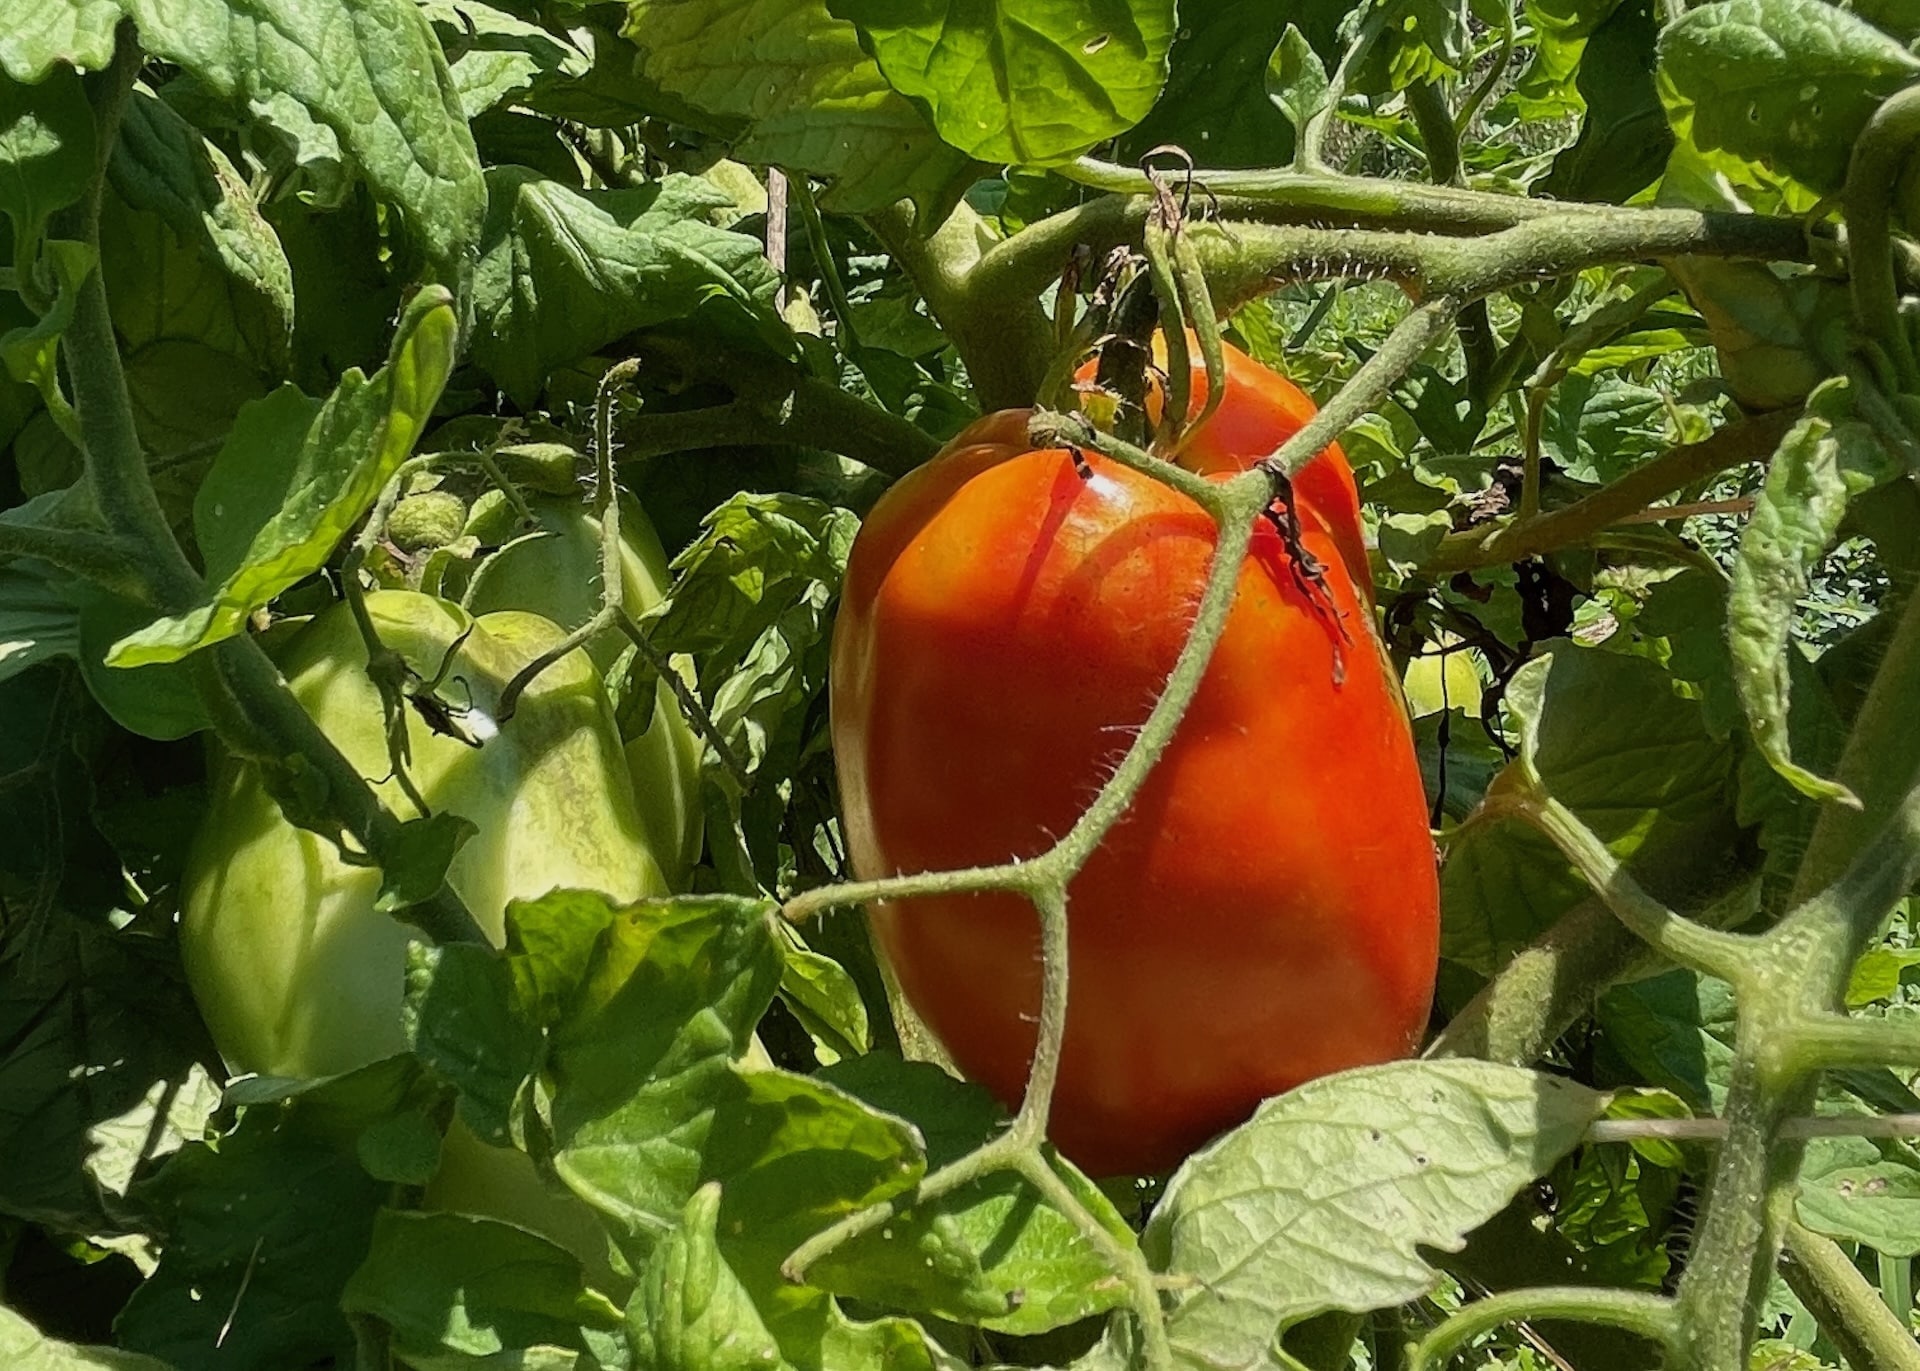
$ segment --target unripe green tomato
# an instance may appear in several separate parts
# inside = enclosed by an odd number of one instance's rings
[[[251,766],[222,765],[185,874],[181,938],[186,971],[218,1048],[237,1070],[303,1078],[342,1073],[406,1048],[400,1012],[409,928],[374,908],[381,877],[376,868],[347,865],[329,840],[289,824]],[[559,888],[592,888],[622,902],[667,892],[667,884],[642,834],[609,703],[590,659],[578,652],[551,666],[526,690],[512,719],[477,748],[430,730],[414,710],[407,712],[411,779],[430,806],[472,820],[478,831],[457,854],[447,878],[492,941],[503,943],[505,905]],[[530,613],[499,613],[472,620],[456,606],[412,591],[379,591],[366,598],[378,635],[426,681],[435,678],[459,635],[471,625],[439,689],[469,729],[483,736],[504,682],[562,635],[554,625]],[[336,605],[298,633],[282,653],[281,668],[301,704],[364,777],[383,778],[391,771],[378,692],[366,673],[366,649],[347,606]],[[374,780],[376,791],[394,813],[413,813],[397,779]]]
[[[387,528],[388,536],[397,547],[410,552],[447,546],[460,536],[468,516],[466,503],[456,494],[442,489],[410,496],[400,501],[391,514]]]
[[[500,690],[516,671],[563,637],[557,626],[531,613],[501,612],[474,619],[452,604],[421,594],[390,589],[366,597],[377,633],[426,682],[447,669],[438,692],[470,734],[486,739],[479,748],[432,730],[409,708],[410,776],[431,808],[467,817],[478,829],[454,859],[448,879],[493,943],[503,943],[505,905],[559,888],[591,888],[622,902],[667,892],[667,884],[641,830],[611,708],[591,659],[577,651],[549,667],[525,691],[511,721],[491,729]],[[218,1048],[236,1070],[305,1078],[350,1070],[406,1048],[401,1016],[406,946],[415,932],[374,908],[380,877],[376,870],[345,865],[331,842],[288,823],[252,768],[229,760],[217,768],[211,802],[185,871],[181,940],[187,975]],[[499,1217],[542,1233],[579,1254],[597,1285],[615,1284],[598,1221],[583,1203],[544,1181],[524,1153],[486,1145],[455,1118],[445,1139],[439,1171],[425,1193],[427,1206]],[[379,695],[366,673],[365,645],[347,607],[338,604],[296,634],[280,655],[281,668],[301,704],[396,813],[412,813],[390,770]]]
[[[600,522],[578,500],[535,497],[529,502],[538,527],[502,547],[482,563],[464,600],[475,613],[510,608],[535,612],[569,629],[583,624],[601,605]],[[699,775],[703,744],[683,715],[674,693],[663,679],[656,687],[655,706],[647,729],[625,743],[642,830],[673,889],[682,888],[701,851],[704,828],[699,799]],[[636,501],[621,497],[622,589],[625,610],[637,617],[661,602],[672,584],[666,556],[653,527]],[[604,635],[588,647],[601,671],[609,670],[627,644],[616,632]]]

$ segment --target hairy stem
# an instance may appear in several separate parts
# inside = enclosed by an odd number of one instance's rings
[[[127,538],[84,529],[0,521],[0,559],[17,558],[37,560],[109,590],[136,603],[151,607],[156,604],[156,593],[141,559],[142,544]]]
[[[1879,343],[1894,361],[1904,391],[1920,386],[1920,366],[1901,318],[1891,242],[1892,195],[1908,154],[1920,136],[1920,90],[1909,88],[1890,97],[1880,105],[1854,142],[1843,194],[1847,225],[1851,289],[1856,320],[1865,334]]]
[[[1920,1345],[1836,1243],[1795,1223],[1789,1223],[1783,1235],[1782,1274],[1854,1371],[1920,1371]]]
[[[1673,1303],[1658,1296],[1623,1290],[1576,1287],[1538,1287],[1507,1291],[1469,1303],[1433,1330],[1414,1347],[1408,1371],[1440,1371],[1449,1360],[1479,1337],[1509,1323],[1547,1319],[1603,1324],[1635,1333],[1671,1350],[1679,1337]]]

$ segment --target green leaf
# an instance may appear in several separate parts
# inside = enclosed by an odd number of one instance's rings
[[[1328,3],[1309,7],[1277,6],[1262,0],[1186,0],[1178,6],[1179,27],[1169,53],[1169,68],[1162,95],[1147,116],[1120,140],[1115,160],[1135,160],[1154,147],[1171,143],[1186,148],[1207,168],[1281,165],[1294,154],[1294,130],[1281,108],[1267,98],[1270,91],[1269,66],[1290,19],[1302,26],[1310,43],[1326,42],[1320,52],[1332,51],[1339,12]]]
[[[1715,1113],[1723,1104],[1734,1057],[1730,1047],[1736,1014],[1731,991],[1724,982],[1685,971],[1675,971],[1607,990],[1595,1008],[1608,1053],[1622,1060],[1634,1077],[1677,1094],[1695,1109]]]
[[[155,663],[129,671],[108,666],[107,659],[116,642],[150,622],[153,609],[84,582],[76,582],[67,591],[79,614],[79,663],[88,691],[117,723],[140,736],[165,741],[182,738],[212,727],[194,679],[192,665],[178,662]]]
[[[1525,21],[1535,34],[1535,58],[1520,85],[1534,99],[1546,98],[1553,89],[1567,82],[1578,70],[1587,39],[1613,14],[1622,0],[1524,0]]]
[[[890,1220],[884,1235],[867,1234],[814,1265],[809,1283],[872,1303],[1021,1335],[1041,1334],[1125,1305],[1125,1286],[1069,1220],[1045,1203],[1021,1177],[1003,1174],[982,1178],[933,1202],[916,1206]],[[985,1143],[1006,1127],[1006,1115],[983,1088],[959,1081],[931,1063],[909,1063],[891,1054],[876,1053],[831,1065],[818,1075],[876,1108],[912,1121],[925,1139],[929,1168],[944,1166]],[[1105,1195],[1069,1164],[1056,1159],[1055,1168],[1084,1204],[1122,1245],[1134,1241],[1130,1229]]]
[[[440,283],[463,293],[486,207],[486,193],[476,150],[440,45],[415,0],[123,0],[150,55],[180,66],[220,99],[257,109],[278,107],[326,130],[380,198],[400,211],[406,236],[419,248]]]
[[[36,388],[52,419],[67,439],[78,446],[77,421],[61,390],[58,365],[59,340],[71,322],[80,288],[97,263],[93,250],[82,243],[62,240],[44,242],[42,260],[50,267],[56,291],[52,304],[34,324],[17,326],[0,334],[0,361],[14,378]]]
[[[701,177],[673,174],[647,187],[599,192],[580,192],[520,167],[489,170],[489,210],[474,295],[479,328],[474,339],[474,359],[524,405],[537,399],[548,375],[633,330],[687,317],[708,301],[724,301],[749,317],[769,321],[778,279],[756,238],[712,226],[712,212],[733,205],[730,197]]]
[[[433,1179],[442,1162],[443,1138],[442,1127],[423,1108],[403,1111],[376,1121],[362,1131],[356,1143],[356,1158],[372,1178],[397,1185],[425,1186]]]
[[[425,1086],[412,1059],[399,1056],[316,1085],[253,1078],[229,1089],[229,1103],[240,1105],[240,1124],[214,1147],[197,1143],[182,1149],[137,1193],[151,1207],[170,1239],[157,1270],[133,1295],[116,1325],[123,1344],[189,1366],[209,1365],[205,1348],[219,1346],[219,1366],[237,1371],[282,1371],[352,1349],[352,1336],[339,1310],[339,1296],[367,1248],[377,1209],[391,1187],[365,1173],[356,1157],[359,1135],[388,1116],[420,1107]]]
[[[722,1188],[710,1182],[690,1196],[676,1228],[658,1246],[633,1296],[627,1316],[635,1363],[643,1371],[784,1371],[789,1366],[742,1283],[729,1266],[716,1238]]]
[[[434,23],[451,55],[451,74],[463,111],[469,120],[529,89],[539,77],[578,78],[591,68],[590,60],[577,47],[536,24],[529,23],[489,4],[468,0],[422,0],[422,9]]]
[[[970,171],[967,156],[942,141],[913,104],[891,87],[861,47],[855,25],[832,17],[822,0],[631,0],[626,34],[639,46],[638,75],[738,134],[734,155],[745,161],[806,172],[833,179],[822,206],[850,213],[881,209],[909,196],[927,211],[950,203]]]
[[[1854,966],[1846,993],[1846,1005],[1850,1010],[1894,999],[1908,971],[1920,965],[1920,950],[1879,947],[1866,952]]]
[[[1667,398],[1657,389],[1632,383],[1617,375],[1588,376],[1571,375],[1555,388],[1542,423],[1541,448],[1572,480],[1607,483],[1653,457],[1670,445]]]
[[[1800,1221],[1816,1231],[1843,1241],[1863,1243],[1893,1258],[1920,1256],[1920,1158],[1909,1148],[1854,1139],[1820,1139],[1810,1146],[1800,1173],[1795,1209]]]
[[[118,0],[10,0],[7,25],[0,26],[0,72],[18,83],[33,84],[44,80],[57,65],[67,65],[82,71],[100,70],[112,59],[115,31],[124,11]]]
[[[1539,185],[1540,192],[1558,199],[1623,203],[1661,177],[1674,141],[1655,81],[1657,26],[1651,0],[1628,0],[1591,33],[1577,71],[1576,88],[1588,107],[1577,141],[1555,158],[1552,171]]]
[[[1575,1146],[1603,1105],[1603,1097],[1566,1080],[1522,1069],[1470,1061],[1396,1062],[1321,1078],[1264,1104],[1252,1120],[1189,1158],[1171,1180],[1142,1241],[1155,1266],[1188,1286],[1169,1316],[1168,1331],[1178,1356],[1195,1365],[1246,1365],[1258,1363],[1279,1330],[1326,1309],[1359,1312],[1401,1304],[1430,1291],[1439,1277],[1416,1246],[1456,1252],[1465,1234],[1500,1211],[1517,1192]]]
[[[1730,853],[1735,837],[1733,745],[1710,731],[1701,703],[1684,695],[1670,675],[1652,660],[1566,644],[1519,670],[1509,683],[1507,696],[1523,745],[1551,795],[1576,812],[1651,890],[1674,900],[1692,893],[1704,876],[1702,853]],[[1488,973],[1589,892],[1548,841],[1520,820],[1481,817],[1455,831],[1442,872],[1443,948],[1447,957]]]
[[[1821,356],[1823,336],[1849,316],[1850,304],[1844,285],[1801,273],[1784,275],[1765,264],[1691,257],[1674,260],[1669,270],[1705,321],[1725,380],[1740,404],[1755,409],[1774,409],[1801,402],[1830,371]]]
[[[0,77],[0,210],[13,222],[15,267],[29,268],[49,216],[79,200],[88,188],[95,159],[95,136],[92,111],[77,73],[61,67],[50,72],[38,84],[24,85]]]
[[[1808,797],[1858,803],[1843,785],[1818,777],[1792,760],[1789,731],[1791,627],[1797,602],[1806,594],[1812,572],[1834,539],[1849,499],[1893,478],[1900,469],[1869,426],[1852,417],[1851,397],[1844,381],[1824,383],[1809,400],[1806,414],[1781,441],[1741,541],[1733,569],[1728,608],[1728,628],[1736,689],[1756,745],[1777,772]]]
[[[432,898],[445,882],[447,871],[462,845],[477,833],[476,825],[461,816],[444,811],[402,822],[391,845],[381,856],[382,881],[375,908],[382,913],[397,913]]]
[[[838,1059],[859,1057],[871,1049],[868,1015],[857,985],[846,969],[833,959],[810,950],[796,929],[783,924],[782,933],[786,944],[780,996],[816,1042],[816,1051],[826,1065]]]
[[[622,1323],[617,1307],[585,1284],[580,1261],[564,1248],[534,1233],[497,1220],[461,1215],[380,1210],[373,1226],[370,1250],[341,1293],[341,1306],[347,1313],[375,1317],[390,1326],[394,1353],[412,1365],[444,1365],[463,1358],[485,1358],[538,1346],[585,1348],[580,1326],[615,1329]]]
[[[560,907],[563,926],[548,925],[546,901],[509,910],[510,938],[547,940],[543,999],[561,1014],[549,1027],[549,1068],[554,1080],[551,1116],[557,1173],[577,1194],[612,1217],[643,1247],[670,1228],[701,1178],[702,1154],[719,1105],[742,1095],[730,1063],[741,1055],[779,980],[779,957],[766,904],[710,896],[702,900],[644,903],[613,913],[600,931]],[[579,951],[555,955],[567,941]]]
[[[307,434],[279,511],[252,537],[244,563],[222,582],[209,602],[183,614],[165,617],[118,642],[107,658],[110,665],[121,667],[173,661],[241,632],[250,613],[319,568],[345,533],[366,513],[389,478],[410,453],[433,410],[452,367],[456,329],[450,299],[443,290],[428,287],[414,296],[401,320],[387,366],[370,378],[350,370],[321,410]]]
[[[1034,166],[1066,161],[1137,124],[1152,107],[1166,77],[1167,54],[1175,26],[1172,0],[1144,0],[1098,7],[1047,0],[990,0],[984,4],[957,4],[950,0],[827,0],[834,17],[852,22],[889,84],[924,110],[945,142],[982,162]]]
[[[663,652],[687,652],[701,663],[700,689],[731,754],[752,775],[798,776],[805,761],[825,750],[824,722],[813,706],[825,689],[833,603],[859,521],[848,511],[799,496],[742,493],[708,514],[699,536],[675,559],[675,593],[658,612],[653,641]],[[728,775],[709,769],[707,834],[715,865],[730,888],[745,893],[777,886],[782,834],[794,823],[800,787],[756,786],[744,794]]]
[[[1318,55],[1298,28],[1290,23],[1272,54],[1266,69],[1265,89],[1269,100],[1285,114],[1290,125],[1297,131],[1327,104],[1330,87],[1326,70]]]
[[[16,562],[0,565],[0,682],[58,656],[77,657],[80,650],[79,619],[70,599],[53,583]]]
[[[105,268],[116,321],[129,348],[139,348],[159,338],[191,337],[229,353],[266,374],[285,371],[294,324],[293,273],[278,236],[264,218],[252,189],[223,152],[162,100],[137,88],[129,98],[108,168],[111,189],[132,222],[103,233]],[[131,237],[136,222],[153,241],[115,242],[115,237]],[[146,215],[158,219],[165,236],[146,228]]]
[[[254,538],[270,523],[288,497],[306,438],[322,405],[288,382],[263,398],[243,405],[194,498],[193,514],[195,536],[208,580],[223,582],[243,567]]]
[[[1834,192],[1842,184],[1854,140],[1881,101],[1920,75],[1920,61],[1869,23],[1822,0],[1721,0],[1688,11],[1662,32],[1659,45],[1661,89],[1675,130],[1705,150],[1723,149],[1787,173],[1819,192]]]
[[[460,1116],[480,1139],[498,1147],[512,1144],[512,1114],[526,1080],[540,1063],[542,1044],[538,1030],[514,1000],[513,973],[498,953],[475,945],[432,945],[416,942],[409,945],[403,1020],[409,1046],[422,1062],[458,1089]],[[581,896],[604,910],[604,900]],[[548,900],[571,898],[565,892]]]
[[[44,1337],[26,1319],[0,1306],[0,1360],[13,1371],[171,1371],[167,1364],[156,1359],[107,1347],[80,1346]]]

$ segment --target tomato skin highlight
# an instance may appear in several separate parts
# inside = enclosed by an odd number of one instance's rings
[[[1271,1095],[1323,1073],[1407,1054],[1425,1026],[1437,959],[1438,883],[1417,763],[1399,699],[1371,647],[1367,614],[1324,519],[1310,518],[1303,543],[1324,564],[1333,608],[1301,588],[1277,532],[1258,527],[1226,630],[1184,722],[1131,808],[1069,888],[1069,1014],[1049,1135],[1093,1175],[1163,1171]],[[1065,451],[1024,451],[1024,424],[992,415],[886,494],[870,515],[851,556],[833,648],[832,723],[852,866],[865,879],[1036,857],[1067,832],[1105,781],[1159,694],[1189,631],[1217,536],[1210,518],[1182,494],[1089,452],[1086,480]],[[1035,1042],[1041,978],[1037,915],[1022,897],[988,893],[875,905],[872,927],[909,1000],[964,1070],[1011,1106],[1021,1097]]]

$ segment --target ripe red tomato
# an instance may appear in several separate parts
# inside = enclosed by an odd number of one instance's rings
[[[1274,452],[1318,414],[1313,400],[1291,380],[1263,366],[1234,345],[1223,341],[1226,392],[1230,396],[1204,425],[1190,436],[1179,460],[1190,469],[1209,474],[1239,472]],[[1331,443],[1293,477],[1304,517],[1317,519],[1332,538],[1353,581],[1371,598],[1371,573],[1356,482],[1340,445]],[[1196,335],[1188,334],[1190,365],[1190,413],[1198,416],[1210,390]],[[1157,387],[1148,394],[1147,403],[1152,419],[1159,421],[1161,398]],[[1167,361],[1163,339],[1154,336],[1155,360],[1163,369]],[[1076,378],[1083,383],[1094,379],[1096,363],[1082,365]]]
[[[1322,484],[1297,482],[1307,549],[1323,562],[1330,604],[1301,590],[1277,532],[1258,529],[1226,631],[1181,728],[1132,807],[1070,887],[1069,1019],[1050,1133],[1065,1153],[1095,1175],[1162,1171],[1274,1093],[1328,1072],[1407,1054],[1424,1027],[1436,968],[1438,890],[1421,782],[1405,716],[1370,639],[1369,611],[1342,562],[1345,507],[1313,509]],[[1084,479],[1066,451],[1026,449],[1024,412],[986,417],[879,501],[854,545],[833,645],[832,723],[852,865],[863,879],[1036,857],[1072,826],[1146,717],[1187,635],[1216,537],[1210,517],[1172,489],[1090,453]],[[1021,1095],[1035,1042],[1041,975],[1036,913],[1022,897],[991,893],[877,905],[872,926],[910,1001],[965,1071],[1012,1105]],[[1219,430],[1196,436],[1186,459],[1204,468],[1234,466],[1227,438],[1282,421],[1238,409],[1243,392],[1232,372]],[[1250,442],[1254,458],[1271,450],[1270,427]]]

